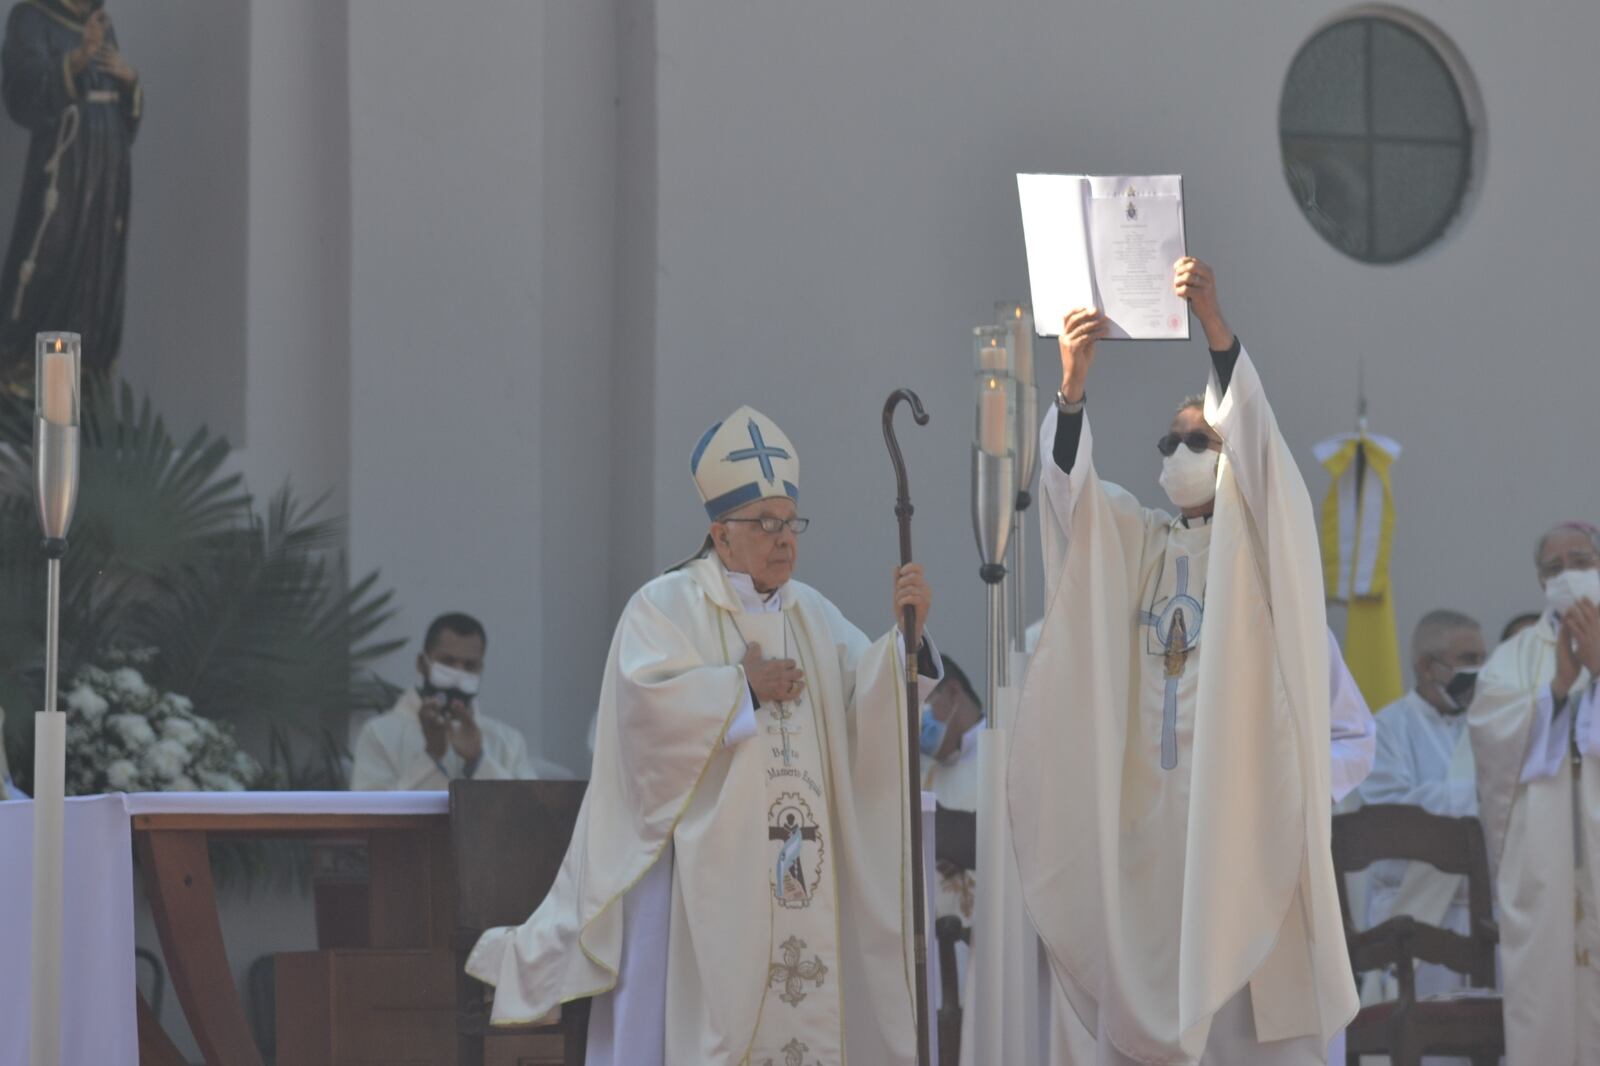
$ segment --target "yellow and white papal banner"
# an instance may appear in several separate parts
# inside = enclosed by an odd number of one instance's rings
[[[1394,614],[1390,573],[1395,521],[1391,468],[1402,452],[1399,443],[1388,437],[1364,433],[1339,435],[1314,446],[1314,456],[1328,471],[1332,482],[1320,511],[1320,539],[1328,601],[1347,604],[1347,619],[1342,651],[1369,707],[1384,708],[1405,693]]]

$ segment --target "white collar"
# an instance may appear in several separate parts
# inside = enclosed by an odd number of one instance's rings
[[[739,599],[742,609],[747,613],[769,613],[781,611],[785,607],[787,583],[771,593],[764,596],[758,592],[750,575],[746,573],[727,570],[724,565],[724,571],[730,585]]]

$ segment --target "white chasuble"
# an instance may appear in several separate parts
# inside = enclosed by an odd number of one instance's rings
[[[1072,472],[1046,470],[1043,520],[1048,604],[1011,748],[1008,798],[1023,892],[1060,988],[1098,1044],[1099,1061],[1153,1063],[1322,1061],[1328,1041],[1357,1011],[1357,997],[1343,937],[1330,851],[1329,643],[1315,523],[1309,496],[1276,425],[1248,355],[1241,353],[1225,395],[1212,376],[1203,414],[1224,440],[1212,522],[1190,528],[1097,477],[1087,419]],[[1051,456],[1057,415],[1053,408],[1044,421],[1042,455]]]
[[[699,559],[646,585],[628,602],[614,638],[601,691],[593,773],[568,853],[548,897],[522,926],[485,932],[470,956],[466,971],[495,987],[491,1023],[512,1024],[545,1017],[562,1003],[614,990],[626,938],[624,898],[664,855],[671,861],[665,988],[622,991],[665,998],[663,1047],[657,1060],[671,1066],[829,1066],[913,1063],[915,1056],[912,983],[905,701],[896,631],[872,643],[816,591],[794,580],[782,587],[782,613],[747,613],[716,559]],[[806,673],[805,698],[757,710],[755,736],[737,741],[727,731],[749,700],[742,633],[774,658],[786,649]]]
[[[1468,717],[1478,782],[1479,807],[1494,877],[1501,955],[1508,1066],[1600,1066],[1600,918],[1594,902],[1600,897],[1600,757],[1584,754],[1576,772],[1570,729],[1575,705],[1591,680],[1584,674],[1557,720],[1568,731],[1553,737],[1561,748],[1535,772],[1529,754],[1540,725],[1551,731],[1549,690],[1556,671],[1555,627],[1548,615],[1496,649],[1482,671]]]

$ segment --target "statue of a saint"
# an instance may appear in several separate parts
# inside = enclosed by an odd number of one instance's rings
[[[130,149],[140,122],[143,100],[137,73],[121,55],[103,0],[22,0],[11,9],[0,57],[0,88],[8,115],[29,131],[31,140],[14,227],[0,272],[0,386],[31,392],[34,334],[42,330],[67,330],[82,333],[84,369],[107,372],[117,357],[122,329],[131,180]]]

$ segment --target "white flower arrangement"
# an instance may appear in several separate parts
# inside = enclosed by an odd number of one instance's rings
[[[86,665],[77,671],[60,699],[67,716],[66,792],[81,795],[118,791],[239,791],[262,786],[267,776],[258,762],[240,748],[230,729],[196,714],[191,701],[179,694],[158,692],[137,669],[138,656],[121,657],[107,668]]]

